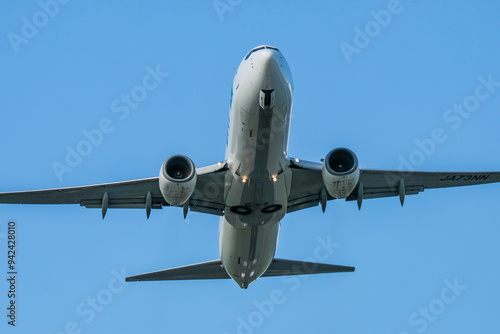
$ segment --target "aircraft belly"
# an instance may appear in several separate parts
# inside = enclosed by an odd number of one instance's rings
[[[233,83],[230,115],[228,145],[226,151],[226,162],[229,170],[226,174],[224,192],[225,209],[220,224],[220,242],[221,260],[228,274],[244,288],[265,272],[273,259],[276,248],[280,221],[285,215],[287,208],[287,202],[291,184],[291,172],[287,155],[292,102],[292,87],[286,63],[275,54],[275,58],[262,59],[263,63],[255,67],[253,61],[242,62]]]
[[[288,141],[288,129],[290,109],[288,103],[277,103],[274,108],[267,110],[260,109],[260,115],[249,113],[236,101],[233,105],[233,118],[231,122],[232,141],[229,149],[232,153],[227,161],[231,172],[226,175],[225,203],[226,205],[225,214],[227,221],[237,227],[255,226],[279,221],[285,216],[287,204],[288,191],[291,181],[291,174],[287,167],[286,153]],[[246,107],[259,108],[258,104]]]
[[[224,215],[227,221],[236,227],[243,228],[249,226],[259,226],[280,221],[286,213],[287,201],[285,181],[285,176],[278,177],[276,182],[269,180],[258,180],[246,182],[242,182],[237,175],[230,175],[229,177],[233,178],[228,194],[226,202],[226,209]]]
[[[220,244],[221,260],[227,273],[242,287],[245,288],[252,282],[264,273],[273,259],[276,250],[279,227],[279,223],[277,222],[263,226],[257,226],[242,228],[237,228],[226,221],[224,217],[221,217],[220,226],[220,241],[225,240]]]

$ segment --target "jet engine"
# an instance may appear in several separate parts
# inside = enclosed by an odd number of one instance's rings
[[[159,178],[159,188],[164,199],[172,206],[182,206],[190,197],[195,189],[197,178],[196,169],[194,163],[188,157],[181,155],[174,155],[165,160],[161,168]]]
[[[357,157],[351,150],[344,148],[338,148],[329,152],[326,156],[322,170],[323,181],[326,189],[329,195],[335,198],[346,198],[355,188],[358,182],[360,174]]]

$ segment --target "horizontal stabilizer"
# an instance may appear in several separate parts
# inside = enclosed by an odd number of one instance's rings
[[[221,260],[210,261],[196,264],[184,266],[163,270],[132,276],[126,278],[126,282],[135,281],[147,281],[170,280],[181,280],[204,279],[225,279],[230,278],[229,276],[223,267]]]
[[[262,277],[275,276],[295,275],[316,274],[325,273],[348,272],[352,272],[356,269],[354,267],[337,265],[326,264],[309,262],[288,260],[280,259],[274,259]]]
[[[132,276],[126,278],[126,282],[137,281],[179,280],[210,279],[226,279],[230,278],[223,266],[221,260],[212,261],[189,265]],[[343,272],[351,272],[355,270],[354,267],[335,265],[290,260],[274,259],[262,277],[313,274]]]

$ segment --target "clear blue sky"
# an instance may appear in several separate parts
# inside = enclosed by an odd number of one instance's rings
[[[289,155],[318,162],[331,149],[344,145],[355,152],[363,168],[398,169],[403,158],[412,162],[416,170],[500,171],[500,20],[500,4],[492,1],[329,1],[217,1],[195,1],[110,1],[103,2],[70,1],[57,7],[50,0],[20,1],[4,1],[0,15],[1,78],[0,83],[0,192],[81,185],[156,176],[164,159],[173,154],[187,154],[199,167],[223,160],[226,141],[230,86],[239,62],[251,48],[265,43],[279,47],[289,63],[296,83]],[[323,262],[356,266],[356,273],[311,276],[299,281],[284,281],[280,278],[260,279],[243,291],[232,280],[134,283],[122,287],[114,277],[123,270],[130,275],[218,258],[218,217],[192,213],[183,221],[181,210],[174,208],[153,211],[148,222],[142,210],[110,210],[103,222],[100,211],[72,206],[0,206],[0,304],[1,333],[15,333],[7,323],[6,241],[7,221],[15,219],[18,229],[18,333],[296,333],[313,332],[330,333],[492,333],[498,326],[500,227],[500,184],[456,189],[429,190],[416,196],[408,196],[402,209],[397,198],[366,200],[359,212],[355,202],[331,201],[324,215],[319,207],[290,214],[282,221],[277,257],[298,260],[313,257],[321,240],[335,242],[334,250]],[[89,153],[58,178],[53,163],[65,164],[67,152],[79,148]],[[98,128],[103,121],[112,128],[93,146],[84,148],[85,132]],[[141,88],[149,69],[167,72],[150,91]],[[121,96],[135,92],[138,102],[128,109]],[[441,129],[447,139],[430,143],[434,130]],[[459,114],[452,105],[465,103],[473,111]],[[427,143],[423,151],[416,142]]]

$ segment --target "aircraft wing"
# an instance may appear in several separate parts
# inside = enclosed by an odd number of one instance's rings
[[[169,205],[162,197],[159,187],[159,177],[141,179],[84,186],[61,188],[42,190],[10,192],[0,193],[0,203],[25,204],[79,204],[88,208],[101,208],[104,216],[108,208],[147,208],[158,209]],[[223,199],[224,191],[224,178],[227,168],[225,164],[217,164],[197,169],[197,184],[189,202],[189,206],[192,211],[202,212],[217,215],[223,215],[224,203]],[[149,209],[146,213],[149,217]]]
[[[402,205],[406,195],[418,194],[426,189],[454,187],[500,182],[500,172],[425,172],[361,169],[359,182],[355,189],[345,200],[349,201],[357,199],[359,208],[363,199],[368,199],[395,196],[399,196]],[[292,182],[287,212],[291,212],[318,205],[323,184],[321,171],[322,164],[310,162],[292,160],[291,168],[292,172]],[[333,199],[329,194],[327,200]]]

